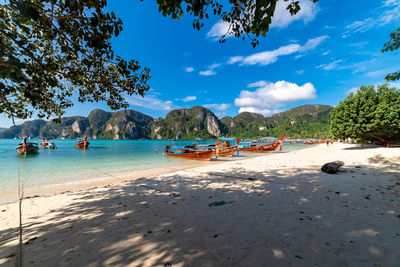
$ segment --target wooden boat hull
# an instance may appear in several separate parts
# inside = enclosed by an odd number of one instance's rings
[[[268,144],[256,146],[249,147],[239,148],[239,151],[245,151],[256,152],[260,152],[275,151],[279,145],[279,143],[274,143],[276,144]]]
[[[77,144],[76,143],[75,148],[83,149],[84,148],[88,148],[90,143],[89,142],[83,143],[85,142],[81,142]]]
[[[38,146],[31,144],[28,143],[25,149],[25,153],[23,147],[23,145],[22,144],[17,147],[16,149],[17,153],[22,154],[36,154],[40,153],[37,151],[39,150]]]
[[[214,150],[209,150],[207,151],[197,151],[189,153],[177,153],[165,152],[164,154],[167,156],[178,158],[188,159],[199,160],[211,160],[212,156],[216,153],[215,152]]]
[[[239,151],[259,152],[262,152],[275,151],[279,145],[283,140],[285,136],[285,134],[284,133],[279,142],[268,144],[260,145],[256,145],[248,147],[244,147],[240,148],[239,146]]]
[[[49,143],[45,144],[47,143],[43,144],[44,143],[40,144],[41,148],[44,149],[55,149],[56,145],[55,147],[55,144],[51,143]]]
[[[235,152],[236,151],[237,151],[236,147],[229,147],[225,148],[222,148],[218,149],[217,155],[220,156],[232,156]]]

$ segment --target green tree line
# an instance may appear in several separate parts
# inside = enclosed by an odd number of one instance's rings
[[[379,140],[385,143],[385,141],[400,140],[400,90],[395,88],[390,88],[388,84],[380,85],[375,89],[373,85],[369,86],[361,86],[356,93],[352,93],[331,111],[331,132],[334,138],[343,139],[349,138],[360,139],[364,141],[371,140]]]

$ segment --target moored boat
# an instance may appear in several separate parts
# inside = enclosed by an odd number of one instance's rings
[[[87,136],[86,136],[82,139],[84,140],[77,140],[78,143],[75,146],[75,148],[78,148],[83,149],[88,148],[89,144],[90,144],[87,140]]]
[[[177,146],[171,147],[167,145],[164,151],[164,155],[177,158],[189,159],[202,160],[211,160],[212,156],[216,153],[216,149],[198,150],[195,144],[191,145],[181,146]],[[216,145],[218,145],[222,141],[220,140],[219,140]]]
[[[47,139],[43,138],[41,143],[40,146],[41,148],[46,149],[54,149],[56,148],[55,143],[51,142],[50,143]]]
[[[236,150],[238,153],[238,146],[241,140],[241,138],[238,138],[236,144],[237,145],[231,146],[231,145],[230,141],[234,141],[234,139],[232,138],[223,138],[224,142],[219,146],[216,147],[217,150],[216,153],[219,156],[233,156]]]
[[[283,141],[285,135],[284,133],[280,140],[274,143],[265,144],[259,145],[251,143],[245,143],[239,144],[239,151],[259,152],[275,151],[277,148]]]
[[[27,141],[25,137],[23,141],[23,142],[17,146],[16,151],[20,154],[24,155],[31,154],[38,154],[39,147],[38,146],[36,143],[28,142]]]

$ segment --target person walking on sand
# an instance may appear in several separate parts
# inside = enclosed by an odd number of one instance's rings
[[[327,146],[329,146],[329,140],[327,140],[326,143]]]

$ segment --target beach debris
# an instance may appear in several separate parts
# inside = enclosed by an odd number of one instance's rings
[[[231,201],[227,202],[223,200],[221,201],[215,201],[209,204],[208,206],[210,207],[217,206],[221,206],[226,204],[233,203],[233,201]]]
[[[6,257],[3,257],[7,259],[12,258],[16,256],[16,253],[15,252],[11,252],[11,253],[5,256]]]
[[[29,245],[30,244],[35,240],[38,238],[36,237],[34,237],[30,239],[25,243],[25,245]]]
[[[299,255],[295,254],[294,257],[301,259],[303,259],[303,257]]]
[[[322,171],[329,174],[336,174],[341,166],[344,166],[344,162],[342,161],[333,161],[335,162],[330,162],[326,163],[321,167],[321,171]]]

